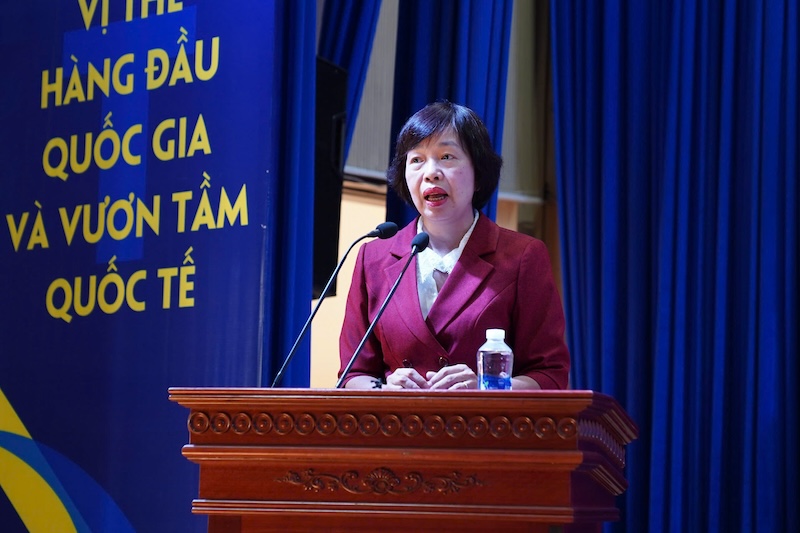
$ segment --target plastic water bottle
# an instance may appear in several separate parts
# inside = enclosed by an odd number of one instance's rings
[[[506,390],[511,389],[511,377],[513,366],[513,353],[511,349],[504,341],[506,332],[502,329],[487,329],[486,334],[486,341],[480,348],[477,354],[478,382],[481,390],[492,390],[497,389]]]

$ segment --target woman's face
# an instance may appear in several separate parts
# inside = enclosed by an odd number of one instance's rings
[[[406,156],[405,176],[407,185],[414,204],[424,221],[435,222],[452,222],[469,225],[473,219],[472,201],[475,188],[475,179],[472,161],[453,130],[449,129],[440,135],[427,138],[408,152]]]

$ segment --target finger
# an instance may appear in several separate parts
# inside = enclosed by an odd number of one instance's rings
[[[442,368],[432,376],[429,376],[428,383],[430,388],[442,389],[445,388],[450,388],[455,384],[462,381],[466,381],[475,376],[473,371],[466,365],[462,364],[447,366]]]
[[[431,388],[442,389],[448,389],[452,390],[459,389],[477,389],[477,377],[472,370],[464,365],[463,369],[456,373],[443,376],[437,381],[435,385],[431,385]]]
[[[477,379],[470,379],[460,382],[455,386],[450,388],[455,388],[465,390],[470,390],[477,389],[478,387]]]
[[[428,388],[428,383],[426,379],[414,369],[408,369],[408,372],[406,376],[406,388]]]
[[[397,388],[416,389],[428,388],[428,383],[416,370],[412,369],[403,368],[397,370],[387,378],[387,384],[391,384]]]

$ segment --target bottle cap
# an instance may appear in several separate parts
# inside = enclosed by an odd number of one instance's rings
[[[486,336],[487,340],[504,340],[505,336],[505,331],[502,329],[486,329]]]

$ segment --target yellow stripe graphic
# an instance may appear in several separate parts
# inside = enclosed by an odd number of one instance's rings
[[[27,430],[10,404],[1,388],[0,391],[0,431],[4,431],[31,439],[31,437]]]
[[[75,532],[76,528],[63,503],[48,482],[27,463],[4,448],[0,448],[0,487],[4,491],[28,530],[34,533],[41,532]],[[30,435],[0,388],[0,430],[31,439]],[[30,444],[35,447],[35,443]]]

